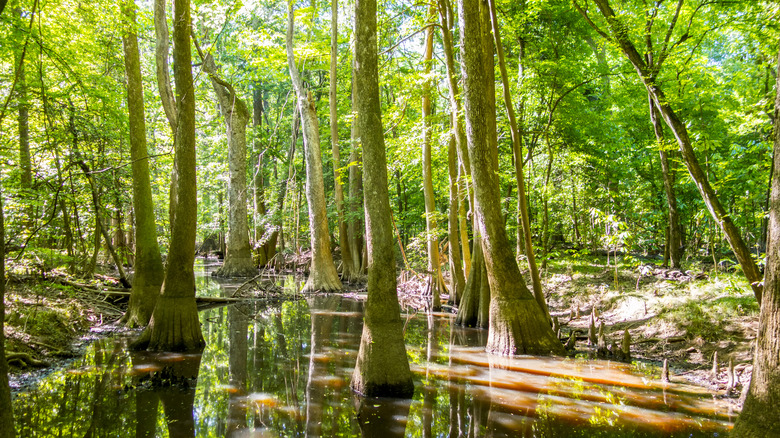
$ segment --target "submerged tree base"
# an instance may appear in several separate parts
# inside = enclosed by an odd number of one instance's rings
[[[310,274],[301,292],[339,292],[343,290],[343,286],[341,281],[336,272],[335,267],[331,269],[316,270],[312,267]]]
[[[203,350],[205,343],[201,330],[196,303],[194,297],[185,297],[173,298],[162,295],[159,298],[150,322],[139,338],[129,346],[133,350],[188,352],[198,352]]]
[[[396,321],[388,322],[365,322],[363,329],[357,361],[351,383],[351,388],[359,394],[368,397],[381,397],[410,398],[414,393],[414,386],[404,343],[402,322],[399,317]]]
[[[488,353],[506,356],[523,354],[540,355],[565,355],[565,350],[563,345],[553,333],[549,324],[532,295],[525,299],[514,298],[510,299],[494,297],[490,304],[490,320],[489,335],[486,347]]]
[[[238,258],[234,257],[226,258],[224,264],[218,269],[212,273],[212,276],[225,278],[242,277],[252,277],[256,276],[258,272],[257,268],[252,261],[251,257]]]

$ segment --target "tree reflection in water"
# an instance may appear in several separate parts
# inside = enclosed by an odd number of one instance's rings
[[[136,437],[158,436],[156,420],[159,411],[158,402],[162,406],[169,436],[178,438],[195,437],[194,406],[198,376],[201,362],[201,354],[188,354],[135,352],[130,355],[135,368],[150,371],[135,378],[136,400]]]
[[[69,369],[58,371],[40,381],[36,389],[17,395],[14,401],[19,437],[96,437],[209,436],[350,437],[357,436],[464,437],[499,436],[582,437],[710,437],[726,435],[734,418],[726,405],[704,389],[678,384],[661,385],[656,368],[641,364],[629,365],[597,360],[525,357],[497,358],[484,354],[485,331],[454,326],[452,314],[406,314],[406,348],[418,387],[413,401],[365,399],[354,396],[349,386],[362,331],[362,302],[337,295],[315,295],[270,306],[255,301],[201,312],[200,317],[208,344],[201,356],[128,354],[124,336],[97,341]],[[210,279],[199,278],[202,287],[213,287],[202,295],[228,294]]]

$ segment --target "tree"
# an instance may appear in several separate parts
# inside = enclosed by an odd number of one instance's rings
[[[758,337],[755,342],[755,351],[752,376],[749,389],[742,412],[737,420],[731,435],[736,438],[749,437],[772,437],[780,435],[780,424],[778,420],[777,407],[780,402],[780,357],[778,353],[778,342],[780,342],[780,49],[777,58],[776,94],[774,108],[773,159],[773,176],[771,182],[771,191],[768,232],[767,260],[764,279],[764,289],[760,306],[760,311]]]
[[[437,234],[438,222],[437,224],[431,160],[431,113],[432,109],[431,98],[431,81],[430,76],[433,51],[433,26],[429,26],[425,33],[424,70],[426,77],[423,84],[422,97],[422,127],[423,131],[422,148],[422,166],[427,242],[429,282],[431,291],[432,309],[438,311],[441,307],[440,293],[446,291],[441,274],[439,250],[439,240]],[[428,16],[432,18],[435,12],[435,6],[433,2],[429,7]]]
[[[394,246],[387,178],[387,166],[379,97],[377,53],[376,0],[356,0],[355,5],[355,38],[354,93],[356,112],[363,152],[363,186],[369,195],[364,198],[368,249],[368,299],[365,306],[363,331],[356,364],[351,383],[353,390],[367,397],[390,397],[409,398],[413,395],[414,387],[404,343],[396,286]]]
[[[133,209],[136,222],[134,229],[135,253],[135,272],[130,300],[123,321],[129,326],[146,326],[151,318],[164,278],[164,269],[157,239],[157,229],[149,173],[149,162],[146,138],[146,127],[139,53],[136,30],[136,17],[134,0],[125,0],[122,5],[123,13],[127,21],[123,41],[127,87],[128,123],[130,134],[130,153],[133,176]]]
[[[337,87],[338,83],[337,72],[338,50],[338,0],[331,0],[331,39],[330,62],[329,113],[332,155],[334,175],[334,188],[339,235],[339,244],[342,260],[342,277],[349,281],[356,275],[353,258],[344,211],[344,199],[341,168],[341,163],[338,130],[338,108]]]
[[[731,217],[722,205],[710,183],[706,173],[702,170],[690,139],[687,127],[667,98],[658,80],[658,74],[669,49],[689,39],[689,29],[675,42],[670,41],[684,1],[680,0],[663,41],[662,47],[657,55],[651,52],[642,57],[630,38],[628,27],[615,13],[608,0],[593,0],[606,21],[610,34],[603,31],[593,22],[585,10],[575,0],[575,5],[582,15],[602,37],[618,45],[635,70],[665,122],[676,138],[683,160],[703,199],[712,217],[722,230],[743,272],[750,283],[757,300],[761,302],[762,283],[759,269]],[[645,31],[650,35],[656,11],[651,14],[647,14],[648,20]],[[697,7],[693,15],[701,9]]]
[[[190,40],[191,28],[189,0],[174,0],[173,41],[174,78],[176,87],[176,127],[174,142],[175,155],[174,160],[175,188],[177,195],[171,207],[172,224],[171,241],[163,285],[149,325],[133,345],[134,349],[147,349],[153,351],[201,351],[205,344],[200,327],[195,299],[194,262],[195,248],[197,199],[195,149],[195,98],[193,85]]]
[[[247,209],[247,185],[246,176],[247,172],[246,151],[246,127],[250,118],[249,110],[232,85],[218,76],[216,65],[210,53],[204,56],[195,42],[204,65],[204,70],[208,73],[214,90],[219,102],[227,128],[229,177],[228,192],[228,233],[224,263],[213,275],[220,277],[248,277],[253,276],[258,272],[253,262],[250,248]]]
[[[485,53],[483,40],[489,20],[485,20],[488,4],[479,0],[459,0],[459,12],[461,39],[461,60],[464,79],[466,132],[475,196],[475,204],[484,250],[488,281],[491,289],[489,335],[486,348],[489,353],[504,355],[527,354],[563,354],[563,346],[552,331],[542,310],[525,284],[514,257],[503,224],[497,176],[496,151],[491,148],[495,145],[496,131],[492,127],[490,110],[495,111],[489,104],[486,65],[490,65],[486,59],[493,53]]]
[[[510,87],[503,51],[503,44],[501,40],[496,13],[495,0],[489,0],[490,20],[495,42],[496,53],[502,80],[504,101],[510,125],[510,132],[512,139],[512,148],[515,165],[515,172],[518,194],[518,207],[520,218],[524,243],[524,250],[531,275],[534,296],[546,317],[550,319],[549,310],[544,295],[540,277],[531,240],[530,223],[527,204],[525,183],[523,170],[522,139],[516,119],[512,102]]]
[[[333,261],[330,246],[330,238],[328,227],[320,147],[319,125],[314,102],[310,91],[305,89],[296,66],[293,50],[293,41],[294,21],[293,0],[288,0],[288,24],[286,38],[287,57],[291,80],[297,97],[297,109],[301,117],[305,151],[306,169],[306,196],[308,204],[310,233],[312,256],[309,276],[302,291],[339,291],[343,288]]]
[[[671,262],[672,269],[682,269],[682,240],[677,203],[674,186],[675,182],[673,172],[669,158],[669,153],[666,149],[663,127],[659,118],[658,108],[656,106],[651,95],[648,94],[649,109],[651,122],[653,127],[659,150],[664,190],[667,199],[668,219],[668,240],[666,243],[664,252],[665,256],[665,264],[667,261],[667,254]]]

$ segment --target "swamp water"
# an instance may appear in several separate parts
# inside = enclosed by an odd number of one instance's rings
[[[660,383],[657,368],[594,360],[526,357],[498,358],[483,353],[487,332],[453,326],[453,314],[406,314],[405,335],[409,359],[415,376],[415,395],[412,401],[357,398],[349,388],[362,328],[362,302],[336,295],[316,295],[270,307],[252,301],[200,312],[207,348],[199,355],[128,353],[126,335],[97,341],[70,368],[55,372],[40,381],[36,389],[16,395],[14,402],[17,430],[22,437],[152,437],[156,436],[241,437],[365,436],[380,437],[469,437],[473,436],[544,437],[726,437],[735,418],[726,404],[699,387]],[[230,295],[240,283],[217,283],[202,266],[198,281],[199,295]],[[293,289],[296,281],[287,279]]]

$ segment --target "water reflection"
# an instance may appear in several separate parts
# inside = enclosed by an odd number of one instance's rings
[[[269,308],[254,301],[207,310],[200,314],[208,344],[201,356],[128,354],[124,337],[98,341],[71,369],[51,374],[33,391],[17,395],[15,404],[20,436],[109,437],[139,436],[316,437],[388,436],[473,437],[491,436],[580,437],[624,436],[637,437],[681,436],[706,437],[726,435],[732,424],[728,409],[699,387],[660,384],[654,368],[580,359],[496,358],[483,353],[486,332],[454,327],[452,315],[407,315],[405,336],[417,387],[414,400],[406,401],[358,398],[348,389],[362,330],[361,302],[337,296],[315,295]],[[206,276],[198,278],[201,295],[231,295],[227,289],[241,283],[218,283]]]

